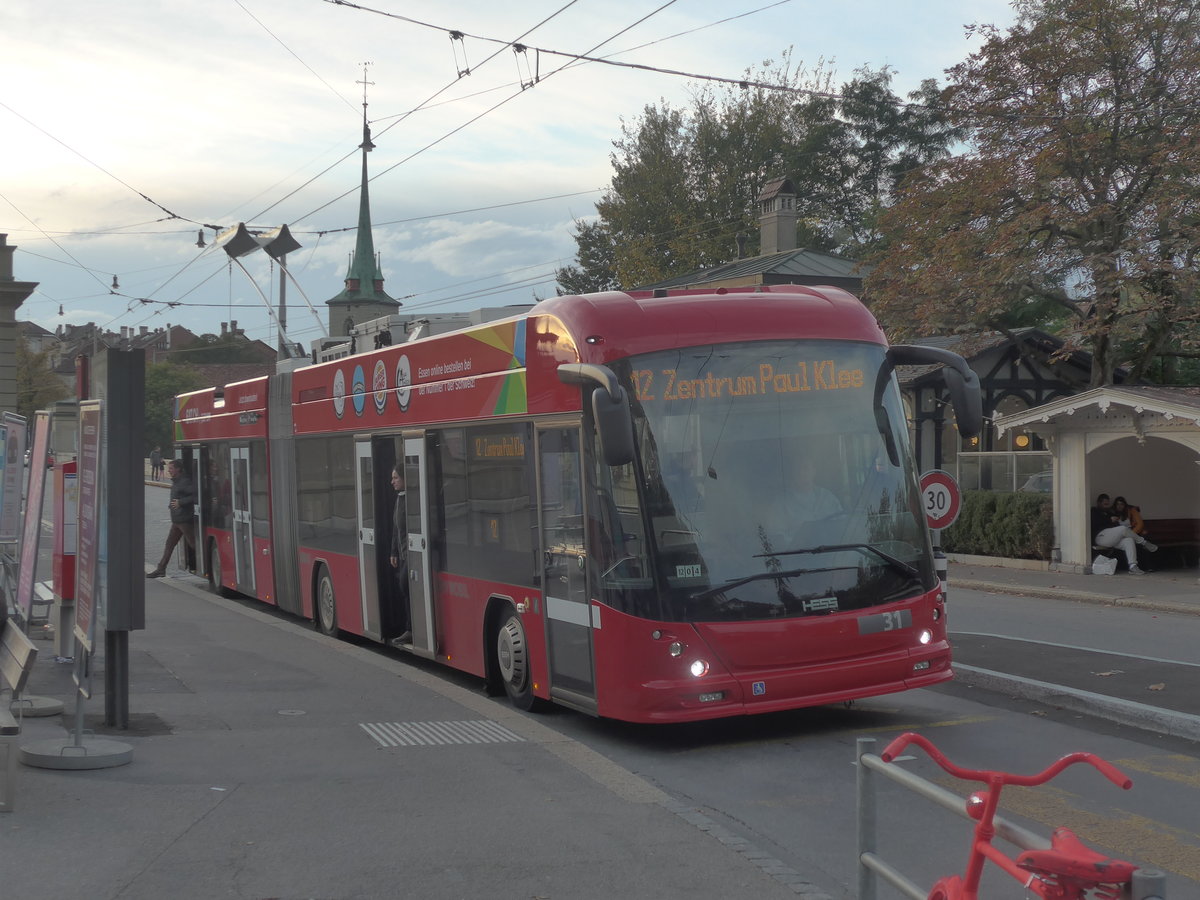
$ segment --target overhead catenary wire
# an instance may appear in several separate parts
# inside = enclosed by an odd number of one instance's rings
[[[181,219],[203,227],[214,227],[180,215],[174,212],[156,201],[124,180],[35,123],[1,100],[0,106],[36,130],[131,191],[166,214],[170,219]]]
[[[394,165],[371,177],[369,181],[373,181],[467,127],[508,102],[521,92],[506,98],[487,110],[426,145]],[[424,107],[454,85],[462,76],[461,72],[458,77],[445,85],[420,104],[402,115],[379,132],[373,138],[378,139],[405,120],[408,116]],[[579,0],[570,0],[566,4],[517,37],[514,41],[519,41],[575,4]],[[298,223],[351,194],[359,188],[355,187],[347,190],[319,207],[293,220]],[[284,200],[295,195],[294,191],[259,214],[256,218],[260,218]],[[503,48],[485,58],[476,68],[483,66],[503,52]],[[339,2],[338,5],[353,5]],[[445,30],[449,34],[454,30]],[[670,0],[671,4],[677,0]]]
[[[202,227],[211,229],[215,232],[220,231],[222,226],[199,222],[198,221],[176,213],[155,201],[146,194],[131,185],[127,182],[93,161],[52,134],[34,123],[26,117],[18,113],[6,104],[0,102],[0,105],[11,112],[16,115],[28,124],[44,134],[99,170],[130,190],[146,201],[151,203],[167,214],[167,218],[157,221],[165,221],[171,219],[178,219],[202,226]],[[502,45],[500,49],[479,64],[481,66],[503,51],[504,48],[513,44],[523,39],[536,29],[575,4],[576,0],[571,0],[571,2],[567,3],[532,27],[528,29],[515,39],[511,41],[501,41],[498,39],[487,39]],[[325,0],[336,5],[346,6],[391,17],[437,29],[448,33],[456,30],[419,21],[410,17],[406,17],[388,13],[355,4],[349,3],[344,0]],[[352,150],[343,156],[338,160],[304,183],[258,215],[250,218],[255,219],[261,218],[276,205],[311,184],[325,174],[352,156],[356,155],[357,150]],[[520,94],[514,94],[480,116],[475,117],[457,128],[452,132],[424,147],[395,165],[377,174],[372,180],[386,174],[399,165],[407,161],[425,150],[430,148],[446,138],[451,134],[456,133],[496,108],[497,108]],[[666,8],[674,4],[677,0],[669,0],[669,2],[663,4],[659,7],[604,41],[596,45],[587,52],[590,53],[624,33]],[[269,34],[291,52],[281,40],[275,35],[239,2],[239,4],[247,13],[253,19]],[[737,18],[779,5],[784,2],[788,2],[788,0],[779,0],[779,2],[765,7],[725,19],[719,21],[723,22],[733,18]],[[342,198],[353,192],[354,188],[335,198],[330,202],[307,214],[298,221],[309,216]],[[432,95],[426,103],[438,96],[450,87],[455,81],[447,85]],[[400,121],[408,115],[422,108],[426,104],[422,104],[402,116]],[[90,273],[93,270],[83,265],[76,260],[76,265]],[[694,29],[671,36],[672,37],[689,33],[698,29]],[[565,66],[550,72],[546,77],[562,70]],[[301,64],[308,66],[293,53]],[[388,126],[389,129],[400,122],[396,122]],[[710,23],[710,25],[701,27],[711,27],[711,24],[719,24],[717,23]],[[173,280],[169,279],[163,286]],[[671,38],[664,38],[659,40],[665,40]],[[191,264],[190,261],[184,268]]]
[[[273,39],[277,42],[298,62],[323,84],[332,93],[348,106],[356,115],[359,111],[352,102],[333,87],[302,58],[296,53],[277,35],[239,0],[234,0],[235,4],[241,9]]]
[[[213,225],[206,223],[198,222],[194,219],[189,218],[178,214],[164,206],[158,203],[146,194],[139,190],[135,188],[127,182],[95,163],[83,154],[79,153],[71,148],[67,147],[73,151],[81,158],[93,165],[101,171],[135,193],[136,194],[143,199],[153,204],[162,211],[167,214],[166,218],[158,220],[156,221],[165,221],[176,218],[182,221],[186,221],[195,224],[199,224],[203,227],[210,228],[214,230],[218,230],[219,226]],[[627,32],[630,28],[634,27],[647,19],[651,16],[672,5],[677,0],[670,0],[670,2],[663,4],[657,8],[641,18],[629,26],[619,31],[611,37],[595,45],[592,49],[588,51],[584,54],[570,54],[573,62],[577,62],[581,60],[586,61],[587,54],[589,54],[600,47],[614,40],[622,34]],[[157,293],[161,290],[168,285],[181,274],[190,266],[194,264],[196,260],[202,258],[203,254],[199,254],[187,263],[177,272],[156,288],[152,293]],[[165,305],[168,305],[172,303],[172,301],[157,300],[153,300],[150,298],[138,298],[140,302],[150,302],[161,303]],[[496,41],[501,44],[501,48],[497,50],[497,54],[493,54],[493,57],[503,51],[507,47],[516,42],[515,41],[503,42]],[[570,63],[558,68],[547,74],[545,77],[549,77],[549,76],[561,71],[567,67]],[[457,128],[454,133],[464,128],[472,122],[477,121],[479,117],[478,116],[473,118],[470,122],[465,123]],[[74,260],[76,265],[80,268],[90,272],[94,271],[88,267],[82,265],[78,260]],[[339,160],[339,163],[352,156],[356,154],[352,151],[348,153]],[[377,178],[390,171],[397,166],[393,166],[383,172],[378,173],[375,178]],[[263,26],[266,31],[274,38],[278,40],[277,36],[272,33],[269,29]],[[332,168],[339,164],[334,162],[334,165],[329,167],[325,169],[322,173],[327,172]],[[422,217],[414,217],[410,220],[396,220],[400,222],[407,221],[413,221]],[[564,9],[569,8],[576,0],[572,0],[572,2],[561,8]],[[533,29],[529,29],[521,36],[522,38],[529,34]],[[502,102],[507,102],[507,99],[512,99],[516,96],[519,96],[519,92],[518,94],[514,94]],[[336,5],[354,6],[354,4],[340,3]],[[56,138],[54,138],[58,143],[62,143],[64,147],[66,144]],[[736,16],[734,17],[729,17],[726,19],[720,21],[726,21],[730,18],[737,18],[741,16]],[[550,18],[552,18],[552,16],[542,21],[544,22],[538,25],[542,24]],[[311,184],[313,179],[309,180],[306,184]],[[497,207],[506,205],[508,204],[497,204]],[[432,146],[435,144],[431,144],[422,149],[428,149],[428,146]],[[313,232],[319,235],[324,232]],[[740,15],[748,15],[752,13],[744,13]],[[11,107],[5,106],[5,107],[11,111]],[[774,4],[771,4],[772,6],[779,5],[778,3]],[[50,134],[39,128],[41,130],[48,135]],[[689,33],[687,32],[681,32],[680,34]],[[664,40],[668,38],[659,39],[659,40]],[[781,0],[781,2],[785,2],[785,0]],[[770,8],[770,6],[762,8]],[[299,61],[303,64],[303,60]],[[535,29],[539,26],[534,26]],[[701,26],[704,27],[710,27],[708,26]],[[481,66],[484,63],[480,63]],[[398,124],[397,122],[392,124]],[[341,195],[345,197],[345,194]],[[436,98],[437,94],[434,95]],[[346,230],[351,230],[349,229],[343,229]],[[23,116],[21,118],[25,119]],[[315,177],[320,177],[319,175]],[[561,9],[558,11],[561,12]],[[475,68],[478,69],[478,66]],[[418,109],[421,107],[417,107]],[[28,121],[27,119],[24,121]]]

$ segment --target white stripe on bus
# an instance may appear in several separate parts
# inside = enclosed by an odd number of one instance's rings
[[[546,596],[546,608],[548,617],[553,620],[562,621],[583,627],[599,627],[598,617],[594,626],[589,608],[590,604],[584,604]]]

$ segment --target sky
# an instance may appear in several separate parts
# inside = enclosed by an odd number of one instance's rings
[[[278,332],[263,297],[276,304],[278,275],[261,251],[232,264],[213,241],[215,226],[288,227],[303,247],[288,255],[288,337],[307,346],[323,335],[328,300],[342,290],[358,220],[364,90],[375,149],[368,156],[373,235],[389,294],[402,302],[401,313],[435,313],[519,303],[554,295],[554,270],[575,261],[574,222],[595,215],[594,204],[610,181],[612,144],[646,106],[666,101],[686,109],[698,80],[628,67],[571,61],[570,53],[697,75],[739,78],[790,51],[793,64],[830,69],[839,85],[861,66],[892,68],[894,90],[901,95],[960,61],[981,44],[963,27],[974,22],[1010,26],[1014,16],[1006,0],[518,0],[502,3],[473,0],[368,0],[356,5],[320,0],[3,0],[0,14],[0,230],[14,246],[14,278],[39,284],[16,314],[47,328],[92,322],[112,330],[181,324],[198,333],[215,333],[228,321],[274,346]]]

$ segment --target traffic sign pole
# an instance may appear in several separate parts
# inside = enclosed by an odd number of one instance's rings
[[[951,474],[942,470],[931,470],[921,475],[920,484],[922,501],[931,535],[933,550],[935,570],[938,576],[943,597],[946,595],[948,579],[948,562],[940,544],[940,532],[957,520],[961,507],[961,495],[956,481]]]

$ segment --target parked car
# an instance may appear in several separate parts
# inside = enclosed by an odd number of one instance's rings
[[[1053,470],[1044,470],[1040,472],[1030,476],[1018,490],[1025,492],[1050,492],[1053,487]]]

